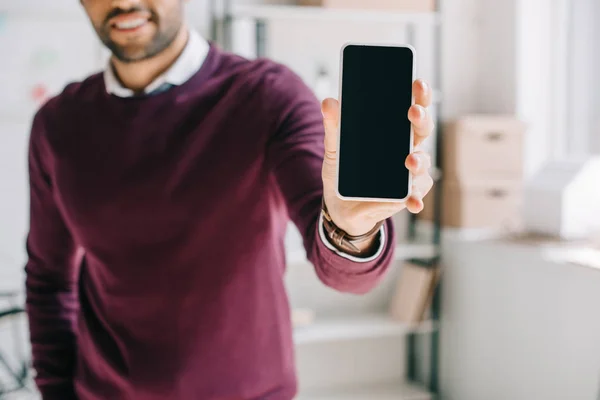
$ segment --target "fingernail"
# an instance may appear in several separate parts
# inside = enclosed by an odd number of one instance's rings
[[[424,205],[423,201],[415,196],[413,196],[414,212],[416,214],[423,210],[424,206]]]
[[[428,89],[428,85],[424,80],[420,80],[420,85],[424,91],[427,91]]]
[[[417,211],[418,213],[422,211],[424,208],[424,204],[422,200],[419,200],[418,211]]]
[[[419,170],[421,167],[422,163],[421,158],[415,155],[413,156],[414,160],[414,166],[415,170]]]
[[[418,107],[419,119],[424,120],[426,116],[426,113],[423,107],[419,106]]]

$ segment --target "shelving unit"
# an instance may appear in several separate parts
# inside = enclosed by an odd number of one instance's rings
[[[300,396],[298,400],[371,400],[375,399],[380,400],[431,400],[432,396],[426,389],[415,385],[383,385],[357,389],[355,388],[349,388],[336,391],[328,391],[309,393]]]
[[[317,319],[312,325],[296,328],[294,332],[294,340],[301,359],[300,374],[301,382],[300,400],[433,400],[438,394],[438,351],[439,289],[434,298],[431,311],[431,320],[415,326],[411,326],[393,321],[384,311],[374,312],[356,309],[357,300],[335,293],[328,294],[315,283],[310,285],[301,284],[294,287],[292,301],[308,291],[319,299],[305,299],[307,303],[321,305],[333,302],[335,310],[343,308],[344,313],[320,315],[317,308]],[[439,181],[443,175],[438,166],[442,165],[441,158],[442,139],[440,118],[443,99],[440,68],[441,48],[440,44],[442,17],[438,0],[437,12],[425,13],[412,13],[360,10],[345,10],[291,5],[239,4],[234,0],[211,0],[213,38],[228,50],[233,48],[233,30],[235,21],[252,21],[254,26],[255,52],[256,57],[268,57],[269,23],[273,21],[330,22],[353,24],[391,24],[404,30],[405,42],[414,43],[420,29],[426,29],[433,37],[433,55],[436,67],[430,82],[433,86],[433,102],[437,112],[434,153],[435,165],[432,169],[432,176]],[[431,336],[429,381],[427,389],[396,381],[390,384],[362,385],[357,388],[357,383],[351,380],[340,386],[336,376],[336,387],[315,391],[302,389],[302,368],[307,369],[309,377],[323,383],[310,369],[319,366],[319,361],[325,357],[326,365],[333,368],[331,357],[341,357],[347,361],[356,355],[342,356],[341,349],[356,349],[345,345],[356,342],[356,346],[367,346],[356,352],[358,356],[368,354],[367,349],[372,349],[379,355],[386,355],[384,346],[406,342],[406,378],[410,381],[416,378],[416,356],[417,338],[425,334]],[[396,245],[395,262],[412,259],[439,259],[440,239],[441,185],[437,184],[433,228],[427,241],[416,242],[416,219],[412,217],[409,229],[409,241]],[[292,250],[287,253],[288,268],[294,273],[287,283],[294,285],[297,278],[302,276],[295,271],[307,269],[309,263],[303,250]],[[381,294],[389,290],[385,288],[368,299],[369,306],[381,304]],[[354,374],[358,376],[356,371],[346,371],[348,379]],[[390,365],[388,356],[385,365]],[[372,354],[368,359],[374,361]]]
[[[339,340],[354,340],[396,336],[404,336],[410,333],[416,333],[420,334],[433,332],[434,326],[433,322],[427,321],[417,324],[411,325],[391,320],[387,314],[366,314],[364,315],[358,315],[328,318],[322,321],[318,321],[308,326],[296,328],[294,334],[294,342],[298,345],[304,345]]]
[[[433,258],[438,256],[438,247],[433,244],[425,243],[414,243],[409,242],[397,245],[394,256],[394,261],[402,261],[417,258]],[[310,264],[307,258],[304,250],[300,249],[287,252],[287,263],[288,267],[301,266]]]
[[[229,10],[229,15],[234,18],[250,18],[259,20],[288,19],[297,19],[314,21],[317,20],[324,20],[328,21],[335,20],[353,22],[351,21],[382,23],[388,22],[395,23],[412,23],[416,22],[433,24],[437,23],[439,18],[437,13],[408,13],[384,11],[359,10],[345,9],[334,9],[319,7],[287,5],[253,5],[231,4]]]

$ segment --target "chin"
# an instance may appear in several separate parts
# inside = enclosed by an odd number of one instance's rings
[[[112,52],[113,56],[123,63],[133,63],[143,61],[147,59],[152,57],[153,56],[145,52],[140,53],[136,52],[131,53],[125,52],[126,53],[118,52]]]
[[[152,43],[144,44],[138,44],[118,45],[113,42],[108,47],[111,52],[115,58],[122,62],[127,63],[132,63],[142,61],[146,59],[150,58],[156,54],[152,50]]]

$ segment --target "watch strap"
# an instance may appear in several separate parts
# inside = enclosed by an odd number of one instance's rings
[[[324,199],[323,199],[322,203],[323,225],[325,233],[330,240],[332,244],[340,250],[350,255],[358,257],[363,256],[365,251],[361,251],[357,245],[373,239],[373,237],[377,235],[385,221],[380,221],[368,232],[364,234],[356,236],[350,235],[335,224],[332,219],[327,209]]]

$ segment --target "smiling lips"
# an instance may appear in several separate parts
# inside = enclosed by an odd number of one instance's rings
[[[112,18],[109,22],[110,26],[114,29],[120,31],[126,32],[130,32],[135,31],[141,28],[148,23],[150,19],[150,15],[146,13],[131,13],[129,14],[125,14]]]

